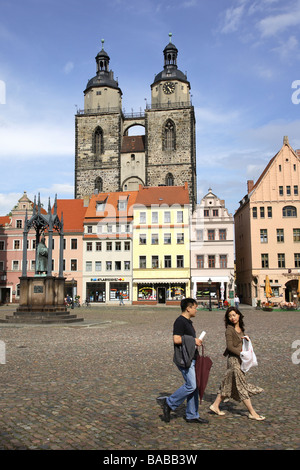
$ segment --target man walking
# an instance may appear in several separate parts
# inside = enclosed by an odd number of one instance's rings
[[[195,364],[198,353],[196,346],[201,346],[202,341],[196,337],[196,333],[191,320],[196,314],[197,304],[196,300],[189,298],[181,299],[181,315],[175,321],[173,327],[174,357],[174,361],[182,374],[185,383],[179,388],[169,397],[161,397],[157,399],[163,409],[164,418],[166,422],[170,422],[170,414],[173,409],[173,411],[187,399],[186,412],[186,422],[201,424],[209,421],[199,417],[198,409],[199,405],[199,392],[197,388],[196,381]]]

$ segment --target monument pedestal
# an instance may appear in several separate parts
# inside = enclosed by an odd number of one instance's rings
[[[65,282],[65,278],[59,277],[38,275],[33,277],[24,276],[20,278],[20,301],[19,306],[12,316],[6,316],[4,322],[11,323],[62,323],[83,321],[83,318],[77,318],[77,315],[71,315],[64,303]]]

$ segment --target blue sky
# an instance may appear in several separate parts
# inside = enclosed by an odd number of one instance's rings
[[[169,40],[168,33],[173,32],[172,41],[178,49],[178,68],[187,74],[191,87],[192,101],[195,108],[196,119],[198,201],[211,189],[224,201],[232,215],[247,190],[247,179],[256,180],[268,162],[281,147],[285,134],[294,150],[300,147],[300,0],[84,0],[2,0],[0,20],[0,158],[1,165],[0,216],[8,213],[26,189],[30,199],[40,192],[43,202],[47,204],[48,197],[74,198],[74,155],[75,143],[74,126],[76,107],[83,109],[83,92],[88,80],[96,74],[95,56],[101,50],[101,38],[105,40],[104,48],[110,57],[110,65],[123,93],[123,107],[126,112],[144,110],[146,100],[150,103],[150,87],[155,75],[163,69],[163,50]]]

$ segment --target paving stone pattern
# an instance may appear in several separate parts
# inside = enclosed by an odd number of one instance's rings
[[[182,384],[181,375],[172,361],[172,324],[180,312],[177,307],[112,307],[102,306],[80,310],[80,316],[84,316],[84,322],[70,325],[0,325],[0,339],[5,345],[5,364],[0,364],[1,389],[0,450],[34,449],[57,450],[175,450],[271,449],[299,449],[299,364],[293,364],[292,353],[300,360],[300,350],[292,348],[293,341],[300,340],[299,318],[300,312],[265,312],[242,306],[247,332],[251,338],[258,358],[259,366],[248,373],[248,380],[264,389],[263,393],[253,398],[254,408],[268,418],[263,422],[250,421],[242,404],[232,401],[223,404],[222,409],[226,411],[225,418],[210,414],[209,406],[216,396],[218,385],[226,370],[224,325],[224,311],[198,311],[194,323],[197,333],[206,330],[205,351],[212,359],[213,365],[203,402],[200,408],[201,416],[209,419],[209,425],[187,424],[184,419],[185,408],[184,404],[171,414],[171,423],[164,423],[161,409],[155,401],[158,396],[170,394]],[[2,306],[0,310],[0,319],[13,311],[11,307]]]

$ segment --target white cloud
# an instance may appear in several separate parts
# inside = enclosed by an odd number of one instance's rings
[[[289,28],[295,27],[300,25],[300,2],[298,2],[294,9],[290,9],[287,13],[283,13],[275,15],[271,15],[259,21],[258,27],[263,37],[275,36]]]
[[[74,155],[74,129],[62,126],[52,123],[29,123],[23,124],[6,124],[0,128],[0,139],[1,143],[0,150],[0,158],[9,158],[14,157],[14,160],[21,160],[38,156],[50,156],[52,157],[66,155]]]
[[[221,29],[221,33],[228,34],[226,33],[231,33],[235,31],[239,28],[240,22],[245,9],[245,5],[243,3],[237,7],[233,7],[229,8],[225,11],[225,15],[223,27]]]
[[[63,70],[66,75],[70,73],[71,73],[71,72],[74,68],[74,63],[70,61],[66,63],[63,69]]]

